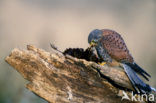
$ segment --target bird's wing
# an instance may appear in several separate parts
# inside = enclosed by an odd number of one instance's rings
[[[111,57],[112,58],[120,62],[131,62],[129,63],[133,62],[133,59],[130,53],[129,54],[129,50],[128,50],[126,45],[122,37],[117,32],[113,32],[108,35],[103,34],[103,37],[102,37],[100,42],[104,45],[103,46],[107,51],[107,52]]]
[[[116,60],[116,61],[124,63],[131,67],[133,70],[141,75],[147,80],[149,79],[147,78],[151,76],[144,70],[140,67],[134,62],[133,58],[129,52],[129,50],[128,50],[126,45],[122,37],[117,32],[108,30],[103,30],[103,37],[102,37],[100,42],[101,42],[103,47],[111,57],[111,58]]]

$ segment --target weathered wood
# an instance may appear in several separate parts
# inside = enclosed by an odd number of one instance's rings
[[[125,73],[118,67],[110,67],[106,65],[104,66],[99,66],[98,64],[91,62],[89,62],[85,60],[74,58],[68,55],[64,56],[64,55],[54,50],[53,51],[52,53],[47,52],[43,50],[30,45],[28,45],[26,50],[14,49],[8,57],[6,57],[6,62],[7,62],[19,72],[23,77],[29,81],[29,84],[26,85],[27,88],[33,92],[46,100],[51,103],[120,103],[121,101],[121,96],[119,95],[121,91],[118,87],[119,86],[124,87],[133,90],[133,89],[130,82]],[[123,99],[122,103],[133,103],[132,101],[124,100]],[[100,71],[104,77],[101,77],[101,76],[98,71]]]

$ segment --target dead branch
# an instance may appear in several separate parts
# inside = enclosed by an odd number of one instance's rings
[[[130,90],[134,90],[133,89],[129,80],[124,72],[118,67],[110,67],[106,65],[104,66],[100,66],[97,64],[93,62],[89,62],[85,60],[72,57],[68,55],[65,56],[59,52],[55,51],[54,49],[52,53],[47,52],[43,50],[30,45],[28,45],[26,50],[14,49],[8,57],[6,57],[6,62],[7,62],[19,72],[25,79],[29,81],[29,84],[26,85],[27,88],[39,96],[51,103],[133,103],[132,101],[126,100],[121,101],[121,97],[120,93],[122,88],[126,88]]]

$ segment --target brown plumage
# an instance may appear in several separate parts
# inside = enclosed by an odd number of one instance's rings
[[[116,32],[112,30],[106,29],[102,29],[103,36],[100,41],[104,47],[107,51],[107,52],[111,57],[113,59],[119,62],[127,62],[131,63],[133,62],[133,58],[129,52],[129,51],[122,37]]]
[[[140,74],[142,76],[147,80],[149,80],[148,77],[151,77],[147,72],[134,62],[133,58],[129,52],[129,51],[123,39],[120,35],[120,34],[112,30],[106,29],[98,30],[100,29],[95,29],[89,34],[88,39],[88,43],[90,43],[91,47],[95,47],[98,55],[103,61],[112,66],[122,66],[124,69],[131,82],[137,93],[141,92],[142,93],[147,93],[153,91],[151,90],[156,91],[156,89],[151,88],[148,84],[144,83],[137,75],[136,73]]]

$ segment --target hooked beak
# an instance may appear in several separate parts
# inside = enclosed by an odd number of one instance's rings
[[[91,41],[90,46],[92,47],[94,47],[98,44],[93,41]]]

